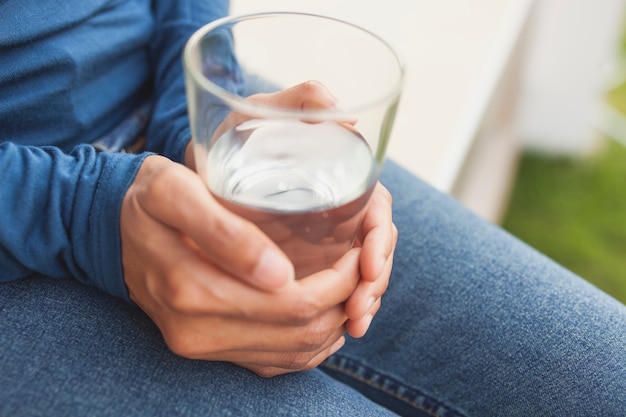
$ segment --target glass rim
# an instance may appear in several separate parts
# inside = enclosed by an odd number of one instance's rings
[[[227,16],[213,21],[203,26],[194,32],[186,43],[183,52],[183,63],[185,71],[198,85],[216,96],[234,110],[242,113],[255,115],[260,117],[305,118],[312,120],[345,120],[347,115],[360,113],[367,109],[375,107],[384,102],[391,102],[399,98],[404,82],[406,71],[404,59],[392,45],[380,36],[371,31],[351,22],[328,16],[310,13],[282,11],[273,11]],[[395,59],[399,70],[399,76],[395,83],[389,91],[361,105],[349,108],[333,109],[294,109],[250,102],[244,97],[226,90],[208,79],[194,63],[194,49],[208,33],[220,27],[227,25],[245,21],[268,17],[283,17],[285,16],[312,17],[347,25],[374,38],[387,48]]]

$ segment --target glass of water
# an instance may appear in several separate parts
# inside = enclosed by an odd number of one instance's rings
[[[211,23],[198,30],[189,40],[184,51],[184,61],[189,113],[197,171],[217,200],[231,211],[252,221],[276,242],[293,262],[298,279],[332,266],[353,244],[369,199],[380,173],[404,80],[404,64],[391,46],[377,35],[355,25],[332,18],[309,14],[280,12],[228,17]],[[257,97],[287,90],[303,83],[312,88],[290,91],[329,92],[335,103],[325,106],[288,105],[289,100]]]

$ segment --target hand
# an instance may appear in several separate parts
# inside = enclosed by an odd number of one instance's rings
[[[196,176],[187,171],[183,179],[167,173],[175,168],[164,167],[165,174],[143,166],[124,203],[123,219],[127,206],[135,209],[127,224],[139,224],[132,217],[148,218],[143,232],[156,235],[164,228],[164,242],[145,249],[143,236],[122,224],[125,274],[131,298],[150,315],[161,330],[167,343],[173,351],[187,357],[231,361],[264,376],[313,368],[343,345],[346,329],[354,338],[363,336],[380,306],[380,299],[388,284],[397,232],[391,221],[391,197],[379,183],[374,192],[363,222],[356,248],[349,252],[332,268],[297,281],[293,280],[292,269],[288,278],[272,269],[265,283],[253,274],[261,253],[260,247],[246,252],[248,256],[237,254],[245,243],[254,241],[276,249],[270,241],[251,224],[223,210],[211,197]],[[328,108],[336,106],[337,100],[319,83],[309,82],[278,93],[256,95],[249,99],[281,107]],[[216,243],[206,242],[213,234],[209,230],[234,229]],[[241,115],[231,114],[223,124],[223,128],[242,122]],[[186,165],[193,168],[193,148],[189,145],[185,157]],[[169,209],[186,206],[186,215],[166,214]],[[184,199],[192,197],[202,200],[192,205]],[[196,213],[210,213],[211,218],[204,218]],[[167,194],[167,190],[178,190],[175,196]],[[222,226],[209,228],[215,222]],[[170,208],[162,213],[161,206]]]
[[[272,242],[252,224],[222,208],[211,196],[198,176],[186,168],[159,156],[149,156],[144,162],[123,201],[121,215],[122,254],[125,280],[131,299],[149,315],[159,328],[169,348],[177,354],[190,358],[233,362],[266,377],[315,367],[343,345],[347,316],[343,304],[356,290],[359,279],[359,254],[363,250],[376,252],[366,236],[363,248],[353,249],[332,268],[296,281],[293,277],[293,266]]]
[[[374,191],[361,227],[357,242],[363,249],[360,265],[363,278],[355,292],[346,303],[346,313],[350,319],[347,323],[347,332],[354,337],[362,337],[366,332],[374,316],[381,305],[381,297],[387,288],[392,267],[394,250],[397,242],[398,231],[392,221],[391,208],[392,200],[388,191],[379,183]],[[314,81],[310,81],[276,93],[249,96],[250,101],[279,107],[313,109],[338,108],[338,101],[324,85]],[[245,121],[245,115],[231,113],[218,129],[213,137],[218,137],[229,128]],[[185,156],[185,164],[193,169],[193,149],[190,143]],[[357,120],[346,120],[346,125],[354,125]]]
[[[387,288],[392,268],[394,251],[397,241],[398,231],[392,220],[392,198],[389,192],[382,184],[378,183],[373,192],[357,238],[357,245],[361,246],[360,267],[361,279],[355,291],[346,303],[345,310],[349,319],[346,325],[347,332],[353,337],[358,338],[364,336],[373,318],[381,306],[381,298]]]

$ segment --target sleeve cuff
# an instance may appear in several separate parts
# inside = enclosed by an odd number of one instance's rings
[[[101,173],[94,196],[89,222],[89,230],[94,234],[92,260],[91,264],[93,268],[92,275],[96,285],[108,293],[126,300],[131,303],[125,283],[122,262],[120,223],[121,208],[122,202],[128,188],[133,181],[143,161],[150,154],[133,155],[118,153],[102,153],[98,155],[104,159]]]

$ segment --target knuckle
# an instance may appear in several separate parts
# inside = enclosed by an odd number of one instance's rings
[[[205,293],[194,282],[189,276],[182,271],[175,271],[168,276],[167,285],[163,288],[161,297],[164,304],[175,313],[185,316],[194,315],[200,313],[206,314],[212,311],[209,303],[206,303]]]
[[[393,197],[387,188],[381,185],[378,187],[378,191],[381,197],[382,198],[388,203],[391,205],[393,202]]]
[[[217,336],[210,336],[204,331],[199,330],[198,323],[194,321],[182,320],[178,317],[169,320],[168,324],[164,326],[159,325],[163,339],[170,351],[179,356],[189,359],[216,360],[220,360],[223,352],[231,348],[227,341]]]
[[[318,331],[314,331],[308,333],[300,343],[300,350],[310,352],[319,350],[324,344],[328,338],[329,335],[327,333]]]
[[[254,369],[253,370],[254,373],[263,378],[269,379],[278,375],[282,373],[277,370],[277,369],[272,367],[266,366],[262,367],[258,367]]]
[[[309,80],[302,83],[300,88],[303,90],[303,93],[308,94],[313,94],[324,88],[323,84],[320,82],[316,80]]]
[[[197,312],[197,306],[193,303],[193,299],[188,296],[189,291],[181,290],[173,291],[167,295],[167,299],[166,302],[171,309],[176,312],[180,314],[186,315],[193,314]]]
[[[167,330],[169,331],[162,331],[163,337],[168,348],[175,354],[182,357],[190,359],[195,359],[199,357],[201,353],[198,349],[197,344],[193,342],[195,338],[189,336],[189,334],[182,332]]]
[[[317,107],[331,107],[336,104],[337,100],[330,92],[324,84],[316,80],[310,80],[301,84],[299,94],[304,98],[303,105]]]
[[[179,171],[170,165],[168,164],[162,168],[155,173],[148,185],[148,194],[152,197],[156,198],[158,197],[162,198],[167,196],[169,192],[171,192],[172,183],[180,176]]]
[[[288,358],[283,366],[287,369],[291,371],[297,371],[301,370],[307,366],[311,362],[312,358],[311,354],[307,352],[300,352],[294,354]]]
[[[221,242],[234,242],[242,240],[242,236],[246,235],[242,229],[239,222],[231,221],[227,221],[220,216],[211,216],[209,224],[209,228],[208,232],[218,240]]]
[[[168,274],[167,285],[163,294],[163,301],[168,307],[177,312],[186,312],[189,308],[189,301],[188,296],[189,292],[189,286],[186,280],[180,279],[178,272]]]
[[[318,352],[331,341],[343,334],[343,327],[345,323],[345,319],[342,312],[342,318],[337,318],[327,315],[325,315],[314,320],[309,324],[305,330],[305,333],[300,342],[299,351],[314,352]]]
[[[317,316],[318,316],[320,312],[320,308],[317,301],[313,296],[309,295],[305,295],[300,299],[292,304],[293,306],[290,312],[290,317],[293,322],[297,324],[304,324],[308,323]]]

